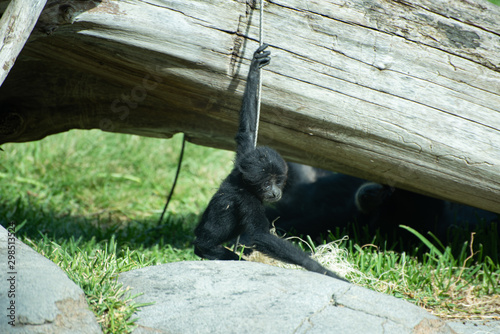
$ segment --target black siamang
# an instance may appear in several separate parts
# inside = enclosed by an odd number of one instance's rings
[[[323,267],[298,248],[287,241],[270,234],[269,222],[265,215],[264,202],[275,202],[281,199],[287,176],[287,165],[278,152],[268,147],[260,146],[254,148],[255,128],[257,113],[257,92],[260,73],[259,69],[266,65],[270,62],[270,51],[264,51],[268,45],[264,44],[255,51],[249,70],[240,113],[240,123],[236,138],[237,149],[234,168],[214,195],[195,230],[195,254],[206,259],[217,260],[239,260],[239,255],[222,246],[223,243],[233,239],[243,233],[247,236],[249,243],[257,250],[272,257],[285,262],[302,266],[307,270],[323,274],[340,279],[337,275]]]
[[[289,163],[289,179],[281,201],[266,208],[266,215],[270,221],[275,221],[275,228],[281,232],[294,232],[298,234],[309,235],[314,238],[318,237],[336,229],[346,229],[354,223],[361,227],[365,225],[372,234],[378,229],[389,241],[393,237],[401,237],[399,225],[407,225],[422,233],[430,231],[445,241],[452,229],[464,230],[477,227],[479,223],[500,222],[500,218],[497,214],[468,206],[450,202],[368,181],[350,176],[292,163]]]
[[[359,214],[353,196],[357,189],[366,181],[358,178],[340,174],[326,173],[322,170],[307,168],[299,164],[289,163],[289,179],[283,193],[283,197],[281,201],[266,206],[266,214],[269,220],[274,222],[274,226],[279,233],[293,232],[300,235],[309,235],[313,238],[317,238],[321,235],[326,236],[328,230],[342,229],[347,228],[349,224],[354,222]]]

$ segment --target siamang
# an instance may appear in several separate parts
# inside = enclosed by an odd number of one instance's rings
[[[431,231],[441,239],[445,239],[450,229],[455,228],[463,229],[472,227],[480,221],[491,222],[499,222],[498,214],[426,196],[401,189],[388,186],[345,175],[293,163],[289,163],[289,181],[284,191],[282,201],[266,207],[266,214],[269,220],[273,221],[277,230],[284,233],[292,232],[305,235],[309,235],[314,238],[324,236],[330,231],[346,229],[354,224],[361,227],[366,227],[370,233],[374,233],[377,229],[390,240],[392,236],[402,236],[398,233],[399,225],[407,225],[423,233]]]
[[[324,175],[322,170],[306,168],[298,164],[289,163],[289,180],[283,193],[282,201],[266,206],[266,214],[269,220],[274,222],[274,226],[278,232],[283,233],[293,232],[302,235],[309,235],[315,239],[329,230],[337,228],[344,229],[358,217],[358,211],[354,201],[354,192],[366,181],[361,179],[341,174],[329,173]]]
[[[294,245],[270,233],[270,224],[265,214],[264,202],[276,202],[281,199],[287,176],[287,165],[281,156],[273,149],[263,146],[253,147],[256,134],[255,128],[257,113],[257,92],[260,73],[259,69],[270,63],[270,52],[265,50],[268,45],[264,44],[257,49],[251,62],[241,108],[239,128],[235,138],[237,146],[236,156],[233,170],[222,183],[220,187],[211,200],[195,230],[195,254],[203,258],[214,260],[240,260],[239,255],[222,246],[223,243],[233,239],[243,233],[247,236],[250,244],[257,250],[276,259],[289,263],[299,265],[310,271],[327,275],[339,279],[343,279],[332,272],[323,267]]]
[[[383,197],[375,201],[369,200],[371,206],[364,204],[364,212],[360,206],[361,223],[366,224],[372,232],[377,229],[387,236],[401,236],[399,225],[407,225],[423,234],[430,231],[442,241],[452,240],[451,230],[463,231],[476,229],[482,223],[490,224],[494,222],[499,223],[499,216],[495,213],[465,205],[451,202],[416,193],[398,188],[393,188],[374,183],[365,183],[365,186],[370,184],[374,187],[382,188]],[[354,195],[357,202],[362,202],[361,197],[365,196],[367,192],[362,186]]]

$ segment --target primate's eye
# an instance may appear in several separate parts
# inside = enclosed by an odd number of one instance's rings
[[[284,182],[285,184],[285,179],[283,178],[279,178],[281,179],[278,179],[276,183],[277,183],[277,185],[281,186],[279,187],[283,186]]]

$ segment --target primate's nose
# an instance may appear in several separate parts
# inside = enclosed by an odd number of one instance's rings
[[[274,190],[272,192],[273,198],[276,202],[277,201],[281,199],[281,191],[277,190]]]

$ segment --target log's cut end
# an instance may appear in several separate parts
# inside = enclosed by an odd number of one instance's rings
[[[265,37],[272,53],[272,62],[264,70],[259,142],[274,147],[288,159],[459,202],[500,213],[500,46],[500,8],[485,1],[472,3],[451,1],[437,2],[422,0],[413,3],[352,0],[346,4],[326,0],[315,2],[294,1],[265,3]],[[48,135],[75,128],[92,129],[165,138],[183,131],[192,143],[233,150],[236,126],[249,60],[257,46],[258,14],[243,1],[210,2],[178,0],[155,5],[138,1],[70,1],[63,4],[49,1],[12,69],[3,66],[8,75],[0,88],[0,143],[38,140]]]

